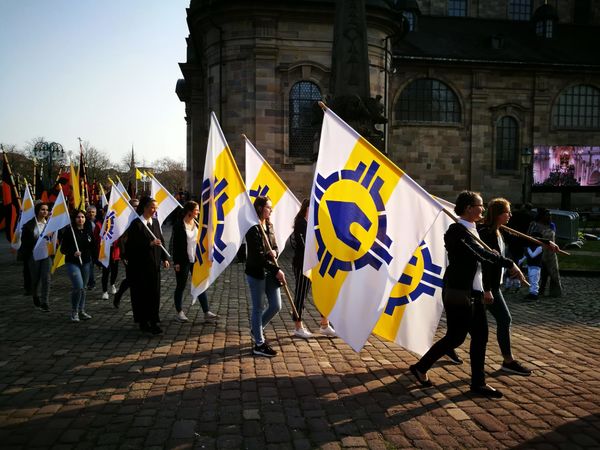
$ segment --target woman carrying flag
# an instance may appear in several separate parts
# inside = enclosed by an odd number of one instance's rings
[[[280,286],[285,285],[285,275],[275,263],[278,250],[272,224],[269,219],[272,211],[272,204],[268,197],[258,196],[253,203],[260,223],[250,228],[246,234],[247,250],[247,255],[245,272],[249,287],[252,302],[251,321],[251,331],[254,342],[253,354],[262,356],[273,357],[278,353],[266,343],[263,331],[266,326],[281,309],[281,303]],[[263,311],[263,300],[265,293],[268,301],[268,308]]]
[[[97,252],[92,230],[85,226],[86,216],[82,210],[75,210],[72,215],[72,226],[62,231],[61,250],[65,258],[65,265],[68,276],[72,284],[71,299],[72,312],[71,313],[71,321],[78,322],[81,320],[88,320],[93,317],[85,312],[86,289],[91,271],[92,261],[92,256]]]

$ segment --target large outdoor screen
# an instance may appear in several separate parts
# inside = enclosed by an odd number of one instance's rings
[[[600,146],[535,146],[533,158],[533,183],[537,186],[568,186],[572,187],[579,186],[593,186],[600,187]]]

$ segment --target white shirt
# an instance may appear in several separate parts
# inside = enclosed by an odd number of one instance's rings
[[[37,238],[41,235],[45,227],[46,223],[46,219],[42,219],[41,221],[37,221],[37,217],[36,219],[37,227],[37,233],[34,232],[34,237]]]
[[[477,269],[473,280],[472,289],[475,291],[483,292],[483,282],[481,264],[480,262],[477,262]],[[469,222],[459,218],[459,223],[463,225],[473,234],[479,238],[480,237],[477,230],[475,223]]]
[[[195,259],[195,253],[198,234],[198,228],[193,221],[190,227],[184,221],[184,226],[187,238],[187,252],[188,258],[190,263],[194,263]]]

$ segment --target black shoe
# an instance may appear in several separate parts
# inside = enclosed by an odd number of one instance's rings
[[[273,357],[277,355],[277,351],[273,350],[266,342],[259,346],[254,346],[253,350],[253,354],[256,355],[269,357]]]
[[[114,296],[113,301],[113,306],[118,309],[119,308],[122,294],[118,291],[117,292]]]
[[[481,386],[471,386],[470,392],[477,395],[498,399],[503,397],[502,392],[486,384]]]
[[[140,322],[139,325],[140,330],[144,332],[150,332],[151,327],[150,326],[147,322]]]
[[[42,303],[40,306],[40,310],[43,312],[48,312],[50,311],[49,306],[47,303]]]
[[[522,366],[518,361],[514,360],[512,362],[508,363],[503,362],[502,367],[501,365],[501,370],[510,373],[525,376],[531,376],[532,371]]]
[[[463,364],[463,360],[459,357],[454,349],[449,351],[445,354],[454,364],[459,365]]]
[[[154,335],[157,335],[162,333],[164,331],[156,324],[151,324],[149,330],[150,333]]]
[[[421,387],[432,387],[433,385],[431,381],[427,378],[425,374],[421,374],[418,370],[415,365],[411,365],[409,368],[410,371],[416,379],[418,383]]]
[[[35,296],[34,295],[33,300],[34,306],[39,308],[41,306],[40,299],[39,297]]]

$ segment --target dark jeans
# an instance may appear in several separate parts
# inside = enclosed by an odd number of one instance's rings
[[[500,349],[503,356],[508,357],[512,357],[510,332],[512,319],[511,315],[505,300],[499,288],[496,288],[491,291],[495,301],[491,305],[486,305],[487,310],[492,314],[496,321],[497,327],[497,338]]]
[[[295,283],[294,301],[296,310],[299,316],[298,318],[294,313],[293,321],[301,321],[304,308],[304,304],[309,290],[311,286],[311,281],[304,275],[302,271],[302,267],[294,267],[294,272],[296,284]]]
[[[119,264],[118,261],[113,261],[111,258],[108,268],[103,266],[102,269],[102,276],[101,280],[102,286],[102,291],[106,293],[108,289],[109,274],[110,276],[110,284],[113,285],[115,284],[118,273],[118,268]]]
[[[175,272],[176,276],[176,287],[174,295],[174,301],[177,313],[182,310],[183,302],[183,295],[187,282],[189,274],[193,271],[193,264],[188,262],[189,263],[180,264],[180,270]],[[209,311],[208,304],[208,300],[206,292],[204,292],[198,296],[198,300],[204,313],[206,313]]]
[[[447,326],[446,335],[434,344],[431,348],[419,361],[415,366],[419,372],[424,373],[428,371],[434,363],[448,352],[460,346],[466,338],[467,334],[471,335],[470,355],[471,363],[471,386],[481,386],[485,384],[484,362],[488,335],[488,327],[486,313],[482,300],[482,293],[473,293],[474,300],[470,306],[457,306],[444,304],[446,312]]]

